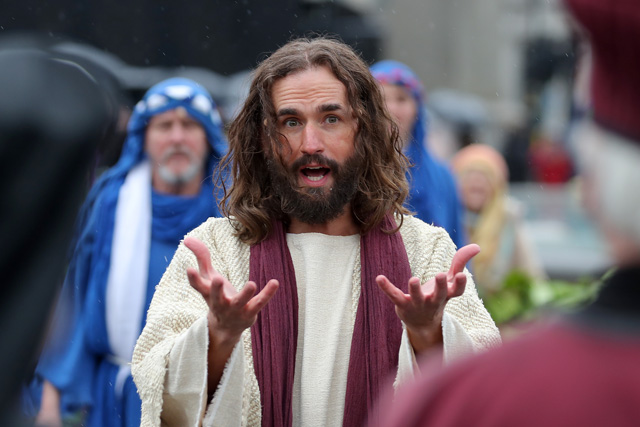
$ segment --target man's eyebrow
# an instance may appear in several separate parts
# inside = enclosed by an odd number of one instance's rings
[[[282,108],[284,109],[280,109],[277,113],[277,117],[285,116],[290,115],[294,115],[292,116],[298,115],[298,110],[297,110],[293,108]]]
[[[335,103],[329,104],[323,104],[318,107],[318,111],[322,113],[323,112],[327,112],[344,110],[344,107],[342,105]],[[297,116],[299,113],[297,109],[293,108],[284,108],[277,111],[277,117],[287,116],[291,115],[292,116]]]
[[[339,104],[324,104],[318,107],[319,112],[329,112],[333,111],[344,110],[343,106]]]

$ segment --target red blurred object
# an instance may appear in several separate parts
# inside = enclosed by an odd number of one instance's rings
[[[571,178],[573,171],[573,164],[567,151],[561,145],[549,140],[543,139],[535,142],[531,147],[529,151],[529,155],[531,167],[531,171],[533,179],[538,182],[553,184],[566,182]]]

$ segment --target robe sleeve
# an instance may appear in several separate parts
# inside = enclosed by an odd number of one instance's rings
[[[245,362],[242,341],[235,347],[226,365],[218,387],[211,402],[207,404],[207,351],[208,341],[207,316],[199,319],[188,329],[177,338],[170,353],[163,394],[162,423],[168,426],[242,426],[242,405],[244,389],[244,366]]]
[[[478,296],[473,277],[466,268],[464,271],[467,276],[467,284],[463,295],[452,299],[446,305],[442,321],[443,333],[443,357],[444,363],[449,363],[458,358],[468,354],[478,352],[500,344],[501,340],[499,330]],[[401,231],[413,273],[420,278],[423,283],[432,278],[439,272],[447,272],[450,267],[456,248],[450,237],[444,229],[426,224],[418,219],[406,216]]]
[[[201,295],[189,285],[186,273],[187,267],[197,267],[197,261],[189,249],[181,243],[157,287],[148,312],[146,324],[137,342],[132,359],[132,374],[142,401],[141,426],[161,426],[161,416],[165,415],[163,405],[168,402],[167,411],[168,421],[183,418],[176,414],[176,399],[189,400],[189,405],[199,409],[195,414],[189,414],[188,418],[200,418],[204,411],[197,385],[191,384],[181,397],[166,396],[171,390],[165,389],[165,384],[172,384],[172,374],[168,374],[170,365],[173,371],[191,379],[200,374],[200,384],[204,383],[206,388],[206,367],[208,339],[206,328],[199,319],[206,319],[208,307]],[[202,226],[189,233],[204,241]],[[188,372],[187,361],[193,362]],[[186,340],[193,348],[183,345]]]
[[[147,317],[147,323],[137,342],[132,361],[132,374],[142,401],[141,426],[259,425],[259,392],[252,368],[250,332],[246,331],[227,362],[219,385],[211,402],[207,402],[208,305],[199,293],[189,285],[186,270],[190,267],[197,268],[196,258],[182,242],[156,289]],[[214,268],[227,277],[237,290],[246,282],[248,275],[248,251],[240,247],[225,219],[212,219],[189,233],[207,245]],[[257,399],[257,403],[252,406],[251,402]]]

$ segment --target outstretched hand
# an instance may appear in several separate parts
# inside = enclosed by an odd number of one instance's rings
[[[209,318],[210,336],[222,341],[231,340],[237,341],[244,330],[253,325],[259,312],[274,295],[279,285],[278,281],[274,279],[269,281],[265,287],[256,295],[257,285],[250,280],[238,293],[227,279],[214,269],[211,263],[209,250],[201,241],[193,237],[185,237],[184,242],[185,246],[193,252],[198,262],[198,269],[192,268],[187,268],[187,274],[190,285],[201,294],[209,306]]]
[[[201,294],[209,306],[208,317],[209,344],[208,349],[208,395],[210,400],[219,383],[227,361],[240,338],[243,331],[253,325],[261,309],[266,305],[276,292],[279,285],[278,280],[270,280],[262,290],[256,294],[257,287],[255,283],[250,281],[238,292],[224,276],[214,269],[211,263],[210,253],[206,245],[196,238],[187,236],[184,240],[185,246],[193,252],[198,262],[198,269],[192,268],[187,268],[187,274],[190,285]]]
[[[412,277],[409,281],[409,294],[404,293],[390,282],[384,275],[380,275],[375,279],[380,288],[396,306],[397,316],[405,323],[413,349],[418,353],[442,341],[442,331],[441,324],[445,305],[450,299],[462,295],[466,287],[467,279],[463,271],[466,264],[481,251],[477,244],[470,244],[459,249],[454,256],[449,271],[439,273],[433,278],[422,285],[418,277]]]

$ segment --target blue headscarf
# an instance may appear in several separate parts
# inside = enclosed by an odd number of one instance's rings
[[[412,138],[404,152],[414,164],[410,173],[411,190],[408,202],[409,208],[416,212],[416,216],[424,221],[444,228],[458,247],[464,244],[464,232],[462,224],[462,208],[457,192],[457,188],[452,174],[448,167],[433,157],[427,150],[425,145],[428,127],[427,116],[424,101],[424,88],[417,76],[408,66],[397,61],[386,60],[375,63],[371,68],[371,73],[379,82],[403,87],[410,93],[416,102],[418,107],[417,117],[412,130]]]
[[[211,149],[206,164],[206,172],[200,193],[192,208],[178,219],[172,218],[169,226],[174,229],[172,238],[178,242],[186,232],[198,225],[209,217],[220,215],[213,198],[214,186],[212,178],[214,169],[222,156],[226,153],[227,145],[223,133],[223,125],[214,101],[205,89],[193,81],[183,78],[173,78],[161,82],[150,88],[143,98],[135,107],[128,125],[128,133],[118,163],[100,176],[91,189],[80,211],[74,247],[57,312],[61,332],[73,325],[71,335],[53,336],[38,365],[38,373],[46,378],[64,391],[63,407],[87,403],[92,393],[91,373],[95,362],[87,354],[87,348],[82,348],[84,330],[82,324],[83,312],[93,308],[86,308],[101,301],[86,301],[89,288],[104,288],[108,277],[117,203],[120,190],[128,173],[148,156],[144,152],[145,132],[150,119],[159,114],[180,107],[184,108],[188,114],[202,125]],[[160,229],[167,233],[166,227],[158,227],[154,223],[154,229]],[[158,221],[167,221],[161,217]]]

